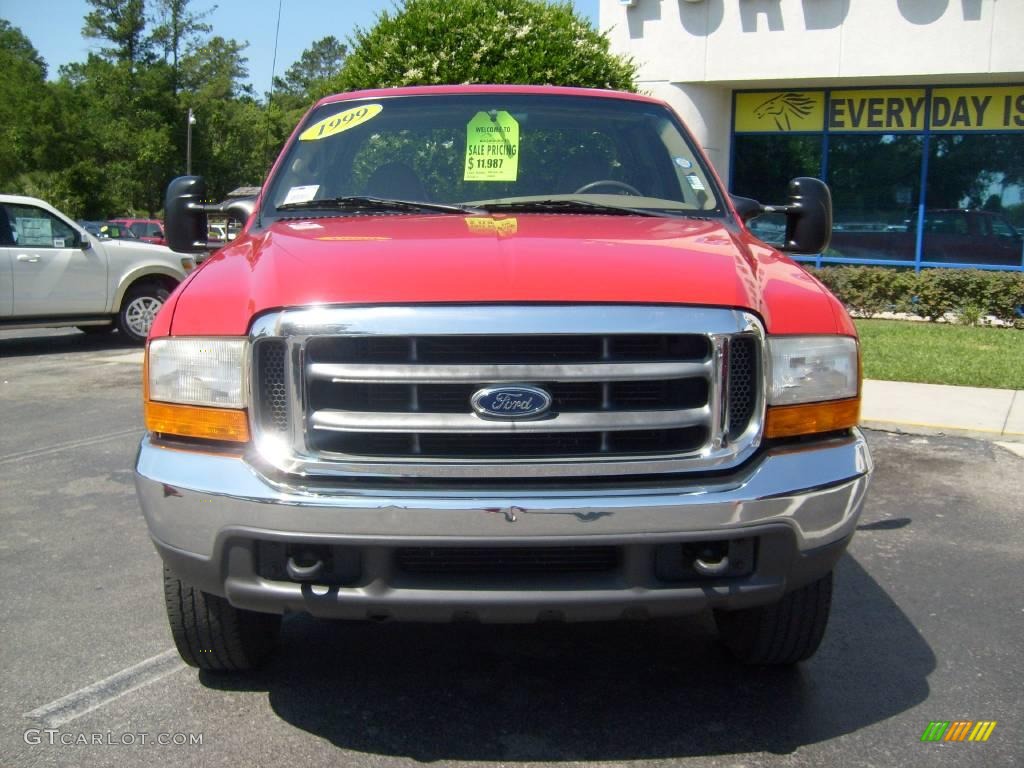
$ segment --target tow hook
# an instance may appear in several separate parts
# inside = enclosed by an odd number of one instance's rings
[[[730,569],[730,564],[726,548],[718,546],[705,548],[693,561],[693,568],[699,574],[706,577],[717,576],[725,574]]]
[[[322,575],[325,569],[325,564],[323,559],[308,551],[304,551],[296,555],[289,556],[287,561],[286,568],[289,577],[294,581],[300,582],[313,581]]]

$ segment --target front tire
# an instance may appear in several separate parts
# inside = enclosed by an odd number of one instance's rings
[[[144,283],[129,289],[125,296],[118,317],[118,326],[121,333],[133,343],[141,344],[145,342],[155,317],[171,293],[168,289],[158,283]]]
[[[247,671],[258,667],[277,644],[282,616],[244,610],[233,607],[226,599],[204,592],[181,581],[169,569],[164,568],[165,604],[173,638],[180,656],[188,665],[212,672],[236,672]]]
[[[829,618],[833,581],[831,571],[825,577],[784,595],[782,599],[773,604],[732,611],[719,610],[714,613],[721,640],[736,659],[745,664],[776,665],[791,665],[810,658],[819,647]]]

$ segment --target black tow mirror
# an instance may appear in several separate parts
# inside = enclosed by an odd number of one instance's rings
[[[169,184],[165,199],[165,238],[171,250],[188,253],[203,253],[211,249],[207,240],[208,225],[207,214],[217,214],[235,220],[244,226],[255,211],[256,197],[233,198],[221,203],[214,203],[206,199],[205,179],[198,176],[183,176],[175,179]]]
[[[205,180],[199,176],[182,176],[174,179],[168,186],[165,199],[165,233],[168,246],[174,251],[186,253],[204,253],[207,249],[207,213],[208,203],[206,197]]]
[[[832,204],[830,191],[827,185],[819,179],[808,177],[797,177],[790,181],[788,189],[788,203],[781,210],[786,214],[786,229],[785,240],[780,250],[800,254],[819,254],[829,245],[832,231]]]
[[[743,222],[747,223],[752,220],[765,213],[764,206],[756,200],[749,198],[736,195],[730,195],[734,207]]]
[[[255,210],[256,197],[244,197],[240,198],[233,198],[219,205],[220,211],[226,216],[244,226]]]
[[[781,213],[786,216],[786,229],[784,242],[777,246],[780,250],[800,254],[819,254],[829,245],[832,229],[832,210],[831,195],[827,185],[818,179],[810,177],[797,177],[790,181],[788,187],[788,202],[784,205],[764,205],[753,199],[732,195],[731,199],[737,214],[746,224],[764,214]]]

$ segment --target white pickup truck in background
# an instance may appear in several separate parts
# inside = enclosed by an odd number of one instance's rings
[[[196,265],[191,255],[177,254],[166,247],[137,241],[95,238],[50,204],[32,197],[0,195],[0,329],[35,327],[76,327],[89,334],[117,331],[132,342],[143,343],[156,314],[173,289]]]

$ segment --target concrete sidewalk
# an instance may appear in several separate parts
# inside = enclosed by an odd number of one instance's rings
[[[1005,390],[872,380],[865,380],[861,416],[864,427],[900,432],[955,435],[1024,445],[1024,390]]]

